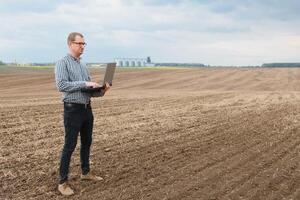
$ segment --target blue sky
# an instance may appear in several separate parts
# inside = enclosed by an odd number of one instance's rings
[[[32,62],[54,62],[67,53],[66,38],[69,32],[76,31],[83,33],[88,44],[82,59],[87,62],[111,62],[117,57],[145,57],[150,56],[154,62],[197,62],[212,65],[260,65],[266,62],[300,62],[300,1],[294,0],[207,0],[107,0],[0,0],[0,21],[1,25],[0,38],[0,60],[7,62],[17,61],[21,63]]]

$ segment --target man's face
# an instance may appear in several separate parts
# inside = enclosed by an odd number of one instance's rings
[[[76,39],[69,44],[69,48],[72,54],[78,57],[83,53],[84,49],[86,44],[84,38],[81,37],[77,35],[75,38]]]

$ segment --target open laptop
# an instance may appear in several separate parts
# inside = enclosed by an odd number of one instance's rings
[[[102,85],[100,82],[99,84],[103,86],[101,87],[96,88],[90,87],[81,88],[81,91],[84,92],[88,93],[101,92],[102,89],[104,89],[106,81],[111,87],[112,85],[112,83],[116,67],[116,63],[107,63],[106,70],[105,69],[105,74]]]

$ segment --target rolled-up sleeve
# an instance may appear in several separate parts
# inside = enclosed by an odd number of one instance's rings
[[[60,92],[73,92],[78,91],[82,88],[86,86],[85,81],[69,81],[69,76],[66,63],[62,60],[61,60],[57,62],[55,68],[55,74],[56,86]]]

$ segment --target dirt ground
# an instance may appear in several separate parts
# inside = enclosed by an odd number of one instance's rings
[[[117,70],[113,87],[104,98],[94,98],[92,104],[95,120],[91,160],[93,172],[104,177],[104,182],[84,182],[79,179],[80,170],[79,143],[72,157],[71,165],[70,183],[75,190],[75,196],[66,199],[134,200],[182,200],[197,199],[202,200],[251,199],[256,200],[281,199],[300,199],[300,68],[271,69],[203,68],[204,69]],[[55,88],[53,69],[19,69],[0,70],[0,199],[65,199],[57,192],[58,170],[59,160],[64,138],[62,117],[63,107],[60,99],[61,95]],[[92,73],[94,80],[100,80],[99,70],[93,68]]]

